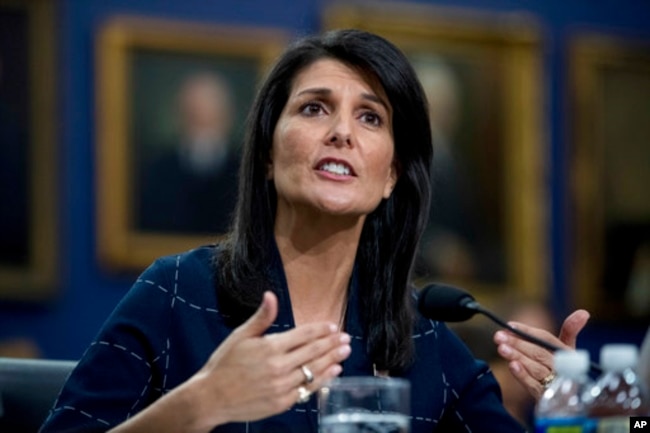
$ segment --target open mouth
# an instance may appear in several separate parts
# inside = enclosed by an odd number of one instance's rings
[[[318,165],[317,169],[319,170],[339,176],[354,176],[355,174],[353,170],[350,166],[343,162],[339,161],[333,161],[325,161]]]

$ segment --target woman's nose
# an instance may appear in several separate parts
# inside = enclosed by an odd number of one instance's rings
[[[337,146],[351,146],[351,139],[349,135],[344,136],[339,134],[339,133],[334,132],[328,141],[328,143]]]
[[[351,127],[348,121],[342,118],[342,116],[338,116],[335,120],[327,140],[327,144],[338,146],[352,146],[352,136]]]

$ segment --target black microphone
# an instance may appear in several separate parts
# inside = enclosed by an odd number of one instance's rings
[[[468,320],[477,313],[481,313],[502,327],[519,336],[523,339],[553,352],[561,350],[561,348],[513,327],[490,311],[479,304],[472,295],[461,289],[453,286],[435,283],[427,286],[421,290],[418,302],[418,309],[423,316],[430,319],[447,322],[460,322]],[[602,367],[591,361],[590,366],[593,372],[597,375],[602,372]]]
[[[477,313],[483,314],[502,327],[530,342],[553,352],[560,350],[560,348],[511,326],[493,313],[483,307],[475,300],[473,296],[463,290],[449,285],[441,284],[431,284],[422,289],[420,295],[418,303],[418,308],[421,314],[430,319],[447,322],[460,322],[468,320]]]

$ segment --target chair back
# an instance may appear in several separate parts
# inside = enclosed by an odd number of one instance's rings
[[[65,381],[77,363],[76,361],[9,358],[0,357],[0,432],[27,433],[37,432],[53,405]]]

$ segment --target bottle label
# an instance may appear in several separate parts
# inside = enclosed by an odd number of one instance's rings
[[[584,425],[585,419],[581,417],[570,417],[568,418],[552,418],[538,419],[535,424],[535,433],[584,433]]]
[[[611,417],[601,418],[597,420],[595,433],[629,433],[629,417],[624,416],[622,417]]]

